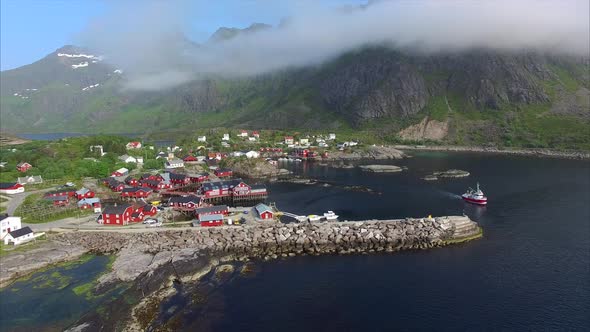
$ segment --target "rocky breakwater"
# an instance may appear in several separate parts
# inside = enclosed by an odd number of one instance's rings
[[[252,258],[273,258],[291,256],[302,254],[336,254],[362,252],[391,251],[406,249],[423,249],[435,247],[467,238],[476,237],[481,234],[478,225],[467,217],[460,216],[438,218],[389,220],[354,222],[335,222],[291,224],[270,223],[247,226],[227,226],[215,228],[199,228],[179,230],[172,230],[127,234],[108,232],[87,232],[65,233],[58,236],[61,242],[66,242],[72,245],[81,246],[92,252],[99,253],[109,253],[123,249],[140,251],[152,258],[161,253],[187,249],[195,249],[201,252],[230,253],[237,257]],[[151,261],[147,256],[145,261]]]

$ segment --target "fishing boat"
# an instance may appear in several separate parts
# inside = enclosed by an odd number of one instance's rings
[[[323,215],[326,220],[329,221],[333,221],[337,220],[339,216],[337,215],[332,211],[329,211]]]
[[[470,203],[480,205],[487,205],[487,198],[484,194],[479,187],[479,183],[477,183],[476,191],[471,188],[468,189],[467,192],[462,195],[463,200]]]
[[[317,222],[321,220],[321,217],[317,215],[308,215],[308,218],[309,222]]]

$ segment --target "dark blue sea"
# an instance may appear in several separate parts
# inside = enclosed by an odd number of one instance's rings
[[[330,187],[282,184],[271,185],[271,197],[281,209],[301,214],[322,213],[329,209],[349,220],[399,218],[431,215],[467,214],[479,222],[484,229],[483,239],[455,246],[422,251],[374,255],[301,257],[259,264],[256,275],[246,278],[236,278],[219,290],[219,299],[199,315],[217,317],[207,325],[207,330],[222,331],[476,331],[523,330],[590,331],[590,162],[474,154],[416,153],[414,158],[394,163],[409,168],[405,172],[393,174],[369,174],[356,169],[336,169],[306,163],[293,168],[296,172],[340,184],[366,186],[381,193],[352,192],[337,186]],[[475,185],[478,180],[489,199],[489,205],[483,208],[464,204],[456,195]],[[430,171],[461,168],[472,173],[468,178],[429,182],[419,179]]]
[[[205,280],[196,285],[184,285],[185,292],[162,304],[163,316],[181,318],[175,329],[185,331],[513,331],[590,331],[590,161],[581,161],[493,155],[425,152],[413,154],[413,158],[390,163],[407,167],[404,172],[392,174],[372,174],[356,169],[338,169],[316,163],[288,164],[295,173],[321,180],[328,184],[307,185],[284,183],[269,184],[271,202],[275,202],[281,210],[302,214],[320,214],[331,209],[347,220],[383,219],[467,214],[484,228],[484,238],[463,244],[430,250],[366,255],[298,257],[266,262],[254,262],[253,272],[246,275],[238,273],[221,283]],[[56,328],[69,326],[81,313],[79,300],[86,310],[93,310],[91,305],[73,296],[69,281],[49,294],[49,284],[37,289],[32,279],[2,291],[1,330],[39,330],[40,326]],[[487,208],[465,204],[457,195],[479,182],[489,201]],[[429,182],[420,179],[429,173],[453,168],[470,171],[470,177]],[[205,289],[206,297],[190,290]]]

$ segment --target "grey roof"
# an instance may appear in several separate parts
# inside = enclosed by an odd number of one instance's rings
[[[103,210],[103,214],[123,214],[127,208],[131,207],[131,205],[129,204],[117,204],[119,205],[114,206],[116,205],[106,206]]]
[[[81,189],[76,191],[76,194],[79,195],[83,195],[89,192],[90,190],[88,188],[84,187],[82,188]]]
[[[0,189],[5,189],[10,188],[16,185],[18,183],[14,183],[15,182],[11,183],[0,183]]]
[[[78,201],[77,204],[79,206],[81,206],[85,204],[89,204],[91,205],[96,203],[100,203],[100,198],[94,197],[96,198],[86,198]]]
[[[198,204],[200,201],[200,197],[192,195],[188,196],[172,197],[169,199],[169,203],[187,203],[192,202],[196,204]]]
[[[64,201],[69,200],[69,197],[67,196],[45,196],[44,199],[51,201]]]
[[[123,188],[122,192],[139,192],[137,191],[151,192],[152,190],[151,188],[141,187],[130,187],[128,188]]]
[[[220,206],[215,206],[199,208],[194,211],[198,214],[207,213],[219,212],[226,211],[228,210],[228,206],[224,205],[218,205]]]
[[[259,215],[265,212],[269,212],[273,213],[273,211],[270,207],[265,204],[259,203],[261,204],[256,205],[255,208]]]
[[[1,221],[9,217],[7,213],[0,215],[0,221]]]
[[[223,215],[221,214],[214,214],[210,215],[207,215],[199,216],[199,221],[201,222],[214,221],[219,220],[223,220]]]
[[[15,239],[23,236],[29,234],[33,233],[32,229],[30,227],[26,226],[19,229],[13,231],[9,233]]]

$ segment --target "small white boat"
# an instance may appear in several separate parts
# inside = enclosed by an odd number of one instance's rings
[[[294,159],[295,162],[302,162],[302,159],[296,158],[298,159]]]
[[[327,213],[324,213],[324,218],[328,221],[333,221],[337,220],[339,216],[337,215],[332,211],[328,211]]]
[[[321,220],[321,217],[317,215],[308,215],[308,218],[309,222],[317,222]]]

